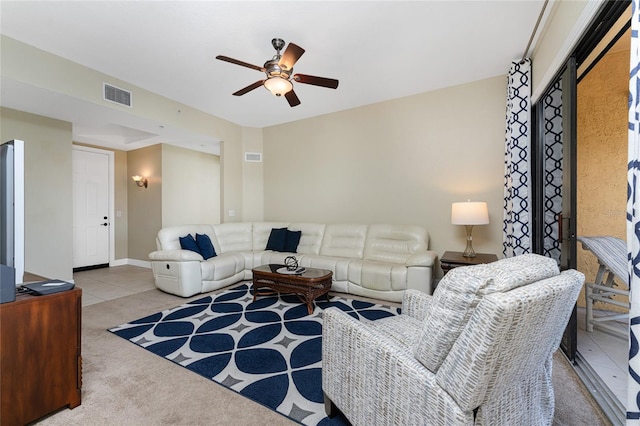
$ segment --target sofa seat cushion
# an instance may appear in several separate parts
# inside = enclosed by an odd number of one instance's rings
[[[348,274],[348,281],[356,285],[369,289],[379,291],[392,291],[405,290],[407,287],[407,268],[403,265],[388,263],[363,260],[353,260],[349,263]]]
[[[300,265],[306,267],[329,270],[333,272],[333,281],[347,281],[348,277],[348,265],[352,260],[348,258],[316,255],[309,254],[311,255],[304,255],[301,260]]]
[[[224,253],[205,261],[201,262],[202,281],[218,281],[226,279],[244,271],[245,267],[245,256],[240,252],[233,252],[231,253]]]
[[[426,314],[420,335],[415,348],[415,357],[429,370],[436,373],[443,361],[458,338],[481,299],[486,295],[498,292],[506,292],[521,286],[558,275],[559,271],[556,260],[535,254],[527,254],[501,260],[490,264],[483,264],[452,269],[440,282],[433,295],[431,308]]]

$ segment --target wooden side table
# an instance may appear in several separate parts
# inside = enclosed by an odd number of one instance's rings
[[[76,289],[47,295],[37,296],[18,294],[15,301],[0,304],[0,345],[2,358],[0,368],[0,420],[3,426],[25,425],[63,407],[73,408],[81,404],[82,365],[81,350],[81,314],[82,310],[81,289]]]
[[[481,264],[489,263],[499,260],[495,254],[477,253],[475,257],[471,258],[464,257],[462,252],[447,251],[440,259],[440,264],[445,276],[449,270],[457,267]]]

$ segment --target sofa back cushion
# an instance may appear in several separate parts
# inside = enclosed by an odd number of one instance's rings
[[[272,229],[276,229],[287,228],[288,224],[281,222],[253,222],[253,240],[252,245],[254,251],[261,251],[265,250],[271,233]]]
[[[304,254],[319,254],[326,226],[325,224],[309,223],[291,223],[288,227],[289,230],[294,231],[301,231],[301,237],[297,249],[297,253]]]
[[[217,243],[214,241],[214,246],[218,254],[233,251],[251,251],[253,248],[253,224],[250,222],[246,223],[229,223],[213,225],[214,230]]]
[[[367,231],[367,225],[355,224],[327,224],[320,250],[320,254],[324,256],[329,256],[362,259],[363,255]]]
[[[414,253],[419,250],[423,251],[427,249],[427,234],[426,229],[417,226],[376,224],[368,227],[364,253],[364,259],[388,263],[405,264],[406,260]]]
[[[531,253],[501,260],[494,263],[455,268],[448,272],[438,285],[433,295],[431,306],[424,319],[422,330],[414,351],[415,357],[429,370],[436,373],[470,318],[481,299],[488,294],[504,292],[544,279],[558,275],[559,271],[556,260]]]
[[[180,250],[181,247],[179,238],[190,234],[195,238],[196,233],[209,235],[211,237],[214,233],[211,225],[199,224],[201,225],[186,225],[166,227],[157,232],[156,240],[157,250]]]

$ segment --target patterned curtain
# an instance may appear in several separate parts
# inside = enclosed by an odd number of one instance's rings
[[[640,40],[638,40],[638,31],[640,31],[640,0],[633,0],[632,7],[629,97],[629,107],[628,126],[629,130],[628,153],[628,188],[627,211],[627,240],[629,261],[628,263],[630,278],[629,353],[629,370],[627,400],[627,424],[640,424],[640,359],[638,339],[640,335],[640,297],[636,297],[640,292],[640,72]]]
[[[544,117],[544,192],[544,241],[543,254],[554,259],[559,263],[561,254],[558,221],[558,215],[562,213],[563,179],[563,126],[562,103],[562,80],[557,80],[543,99]]]
[[[532,216],[531,212],[532,204],[530,187],[531,181],[530,163],[531,121],[531,62],[529,58],[522,62],[513,62],[508,77],[508,83],[506,117],[505,154],[504,210],[503,229],[503,256],[508,257],[531,252],[532,242]]]

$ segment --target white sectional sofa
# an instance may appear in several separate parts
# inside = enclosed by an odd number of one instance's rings
[[[160,290],[185,297],[212,291],[245,280],[252,280],[252,268],[265,264],[282,264],[287,256],[296,256],[300,266],[331,270],[333,274],[332,290],[384,300],[400,302],[406,289],[415,289],[431,295],[436,253],[428,250],[428,233],[420,226],[388,225],[253,222],[249,223],[231,223],[212,225],[188,225],[163,228],[158,232],[156,241],[158,250],[149,254],[156,285]],[[292,231],[302,231],[296,253],[265,250],[272,229],[287,228]],[[207,260],[196,252],[181,249],[179,238],[188,235],[205,234],[209,236],[217,255]]]

